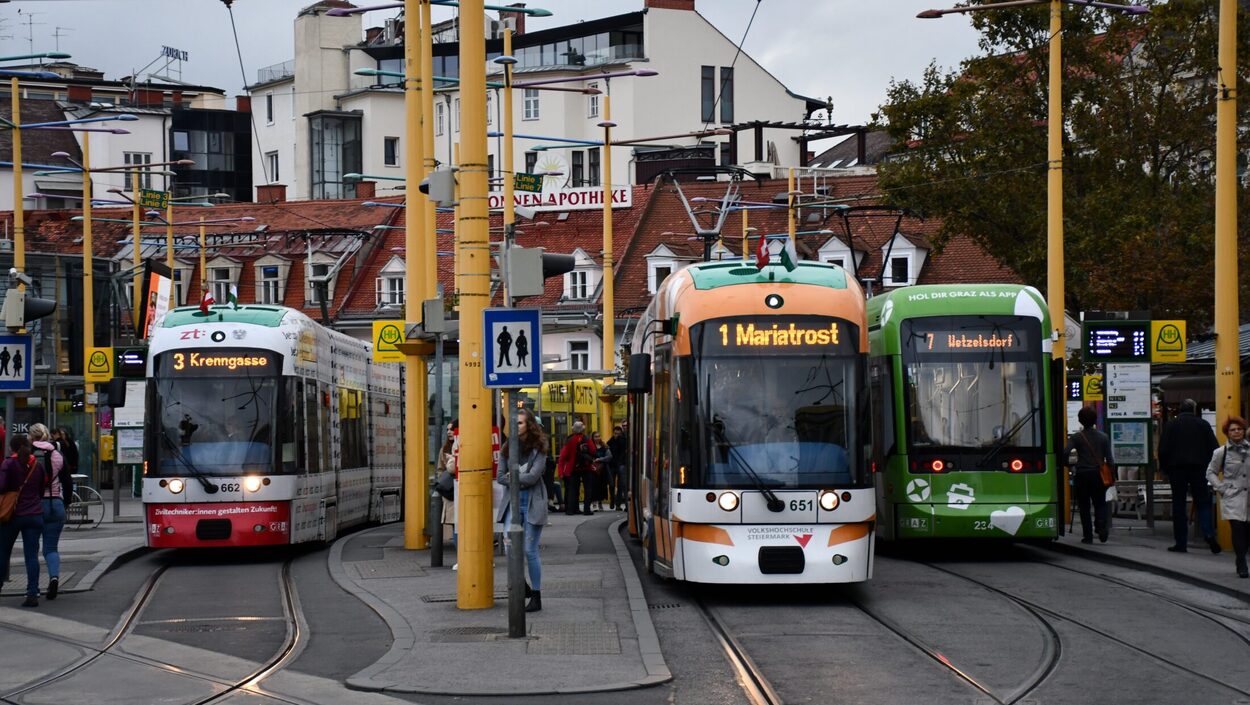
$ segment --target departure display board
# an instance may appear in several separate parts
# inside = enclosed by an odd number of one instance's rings
[[[769,351],[825,353],[829,352],[851,354],[856,352],[859,332],[857,327],[844,320],[812,316],[795,317],[789,316],[772,317],[739,317],[709,321],[702,326],[704,353],[744,353],[757,354]]]
[[[188,349],[162,353],[159,358],[158,375],[165,377],[209,377],[242,375],[277,375],[281,372],[280,357],[277,353],[265,350],[249,349]]]
[[[1149,338],[1151,325],[1149,321],[1084,321],[1083,326],[1083,342],[1085,361],[1089,363],[1110,362],[1150,362]]]

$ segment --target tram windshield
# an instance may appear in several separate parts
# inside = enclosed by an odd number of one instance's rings
[[[237,475],[243,472],[268,473],[273,468],[274,412],[278,387],[279,356],[265,351],[177,351],[157,356],[154,379],[149,381],[149,473],[156,475]]]
[[[1035,448],[1043,446],[1041,322],[1035,317],[1003,316],[941,316],[912,319],[901,323],[901,341],[907,397],[909,445],[914,448],[989,448],[996,447]]]
[[[693,419],[702,443],[688,452],[702,457],[690,464],[704,469],[698,484],[709,487],[808,488],[862,484],[859,441],[862,358],[857,351],[858,327],[843,320],[816,316],[779,319],[737,318],[716,320],[693,327],[691,348],[702,352],[677,370],[678,415]],[[688,400],[680,399],[684,386],[695,392]]]

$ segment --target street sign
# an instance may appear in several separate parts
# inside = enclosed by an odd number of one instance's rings
[[[1151,410],[1150,364],[1108,364],[1106,372],[1106,387],[1107,419],[1136,419],[1149,418]]]
[[[401,362],[405,361],[405,354],[397,347],[403,340],[402,321],[388,320],[373,321],[373,333],[372,337],[373,345],[373,360],[380,363]]]
[[[1148,338],[1149,338],[1151,326],[1149,321],[1085,321],[1083,326],[1084,360],[1088,363],[1119,362],[1149,362],[1151,358]]]
[[[84,377],[86,383],[105,383],[111,380],[114,375],[115,355],[112,347],[88,347],[87,352],[87,362]]]
[[[169,197],[169,193],[165,191],[152,190],[148,189],[141,189],[139,193],[139,205],[144,208],[148,208],[164,210],[168,207]]]
[[[1083,380],[1083,401],[1102,401],[1104,398],[1103,379],[1103,375],[1084,375]]]
[[[543,192],[543,185],[544,177],[536,174],[521,172],[517,172],[514,177],[514,190],[521,191],[539,193]]]
[[[1151,322],[1151,362],[1185,362],[1187,357],[1186,338],[1186,320],[1157,320]]]
[[[0,335],[0,392],[14,392],[31,391],[33,384],[32,339],[30,335]]]
[[[515,388],[540,386],[542,382],[541,310],[537,308],[489,308],[484,310],[484,330],[486,347],[484,378],[486,388]]]

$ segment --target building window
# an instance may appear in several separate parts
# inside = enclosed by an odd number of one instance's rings
[[[826,258],[825,263],[835,265],[839,267],[844,267],[844,258]]]
[[[585,270],[575,270],[565,275],[565,297],[569,300],[585,300],[590,298],[589,273]]]
[[[377,306],[381,308],[387,306],[401,306],[405,304],[405,276],[390,276],[378,277],[377,284]]]
[[[539,90],[531,88],[525,88],[523,95],[523,120],[538,120],[540,115],[539,102]]]
[[[128,165],[145,166],[151,164],[152,153],[128,152],[124,152],[124,163]],[[140,187],[146,189],[151,189],[151,173],[149,169],[144,168],[139,170],[140,178]],[[131,183],[128,179],[127,183],[128,187]]]
[[[720,119],[722,123],[729,124],[733,123],[734,119],[734,69],[731,67],[722,67],[720,73],[721,77],[720,98]]]
[[[266,113],[266,123],[270,125],[274,124],[274,108],[273,93],[267,93],[265,97]]]
[[[588,118],[598,118],[600,113],[599,108],[599,95],[595,94],[587,95],[588,101]],[[598,83],[589,83],[587,88],[594,89],[598,89]]]
[[[587,186],[601,186],[600,148],[592,148],[588,150],[588,156],[589,168],[587,182]]]
[[[586,370],[590,369],[590,362],[589,341],[569,341],[568,346],[569,368],[576,370]]]
[[[453,121],[453,131],[458,133],[460,130],[460,121],[461,113],[460,106],[461,102],[459,98],[454,98]]]
[[[701,71],[701,119],[704,123],[711,122],[715,119],[715,67],[709,66],[702,66]]]
[[[437,135],[443,135],[445,130],[445,103],[439,103],[435,105],[435,127]]]
[[[214,300],[218,304],[225,304],[228,300],[231,281],[231,269],[227,267],[214,267],[211,271],[210,283]]]
[[[650,293],[655,294],[664,281],[672,272],[672,267],[671,263],[666,263],[651,266],[650,287]]]
[[[720,143],[719,152],[720,150],[720,166],[734,166],[733,149],[733,143],[732,141],[736,139],[736,134],[727,138],[731,141]]]
[[[343,179],[344,174],[362,171],[361,117],[354,115],[332,114],[318,114],[310,117],[310,140],[312,180],[311,197],[315,199],[338,199],[356,197],[356,184]]]
[[[535,173],[538,156],[537,152],[525,152],[525,173]]]
[[[257,298],[258,303],[265,304],[282,304],[280,288],[280,269],[276,264],[259,267]]]
[[[270,183],[276,183],[280,181],[279,170],[279,153],[275,151],[266,153],[265,157],[268,169]]]
[[[310,280],[308,283],[308,300],[310,304],[320,304],[322,301],[322,293],[323,289],[328,289],[331,283],[327,281],[323,282],[329,273],[330,269],[330,265],[326,263],[313,263],[310,267]]]
[[[395,167],[399,166],[399,137],[384,137],[384,166]]]
[[[174,306],[183,305],[185,301],[184,290],[183,270],[179,268],[175,268],[173,272],[173,280],[175,301]],[[129,300],[133,303],[133,284],[131,284],[128,290],[130,294]]]
[[[492,180],[496,178],[495,167],[495,154],[488,154],[487,158],[488,160],[488,179]]]
[[[910,277],[909,266],[911,258],[904,256],[891,257],[890,270],[891,283],[903,285],[909,283]]]
[[[488,92],[486,96],[486,124],[489,126],[493,124],[493,119],[494,107],[493,92]]]
[[[572,158],[571,163],[571,182],[573,187],[585,186],[584,156],[584,152],[580,150],[576,150],[571,153]]]

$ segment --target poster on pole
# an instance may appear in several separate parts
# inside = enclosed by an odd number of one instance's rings
[[[541,310],[537,308],[489,308],[484,311],[485,359],[484,379],[486,388],[515,388],[540,386],[542,382]]]
[[[139,331],[144,339],[149,338],[171,307],[173,280],[172,272],[165,264],[154,260],[146,260],[145,265],[141,302]]]

